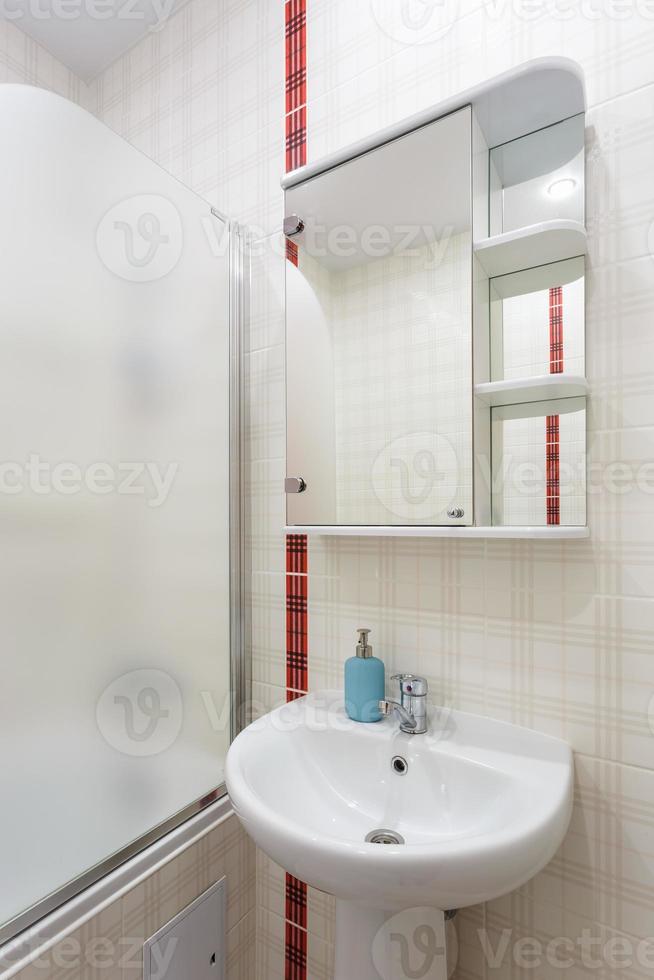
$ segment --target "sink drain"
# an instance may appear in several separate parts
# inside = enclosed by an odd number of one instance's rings
[[[405,843],[404,838],[399,834],[393,831],[385,829],[378,829],[372,831],[366,836],[365,841],[369,843],[391,845],[401,845]]]

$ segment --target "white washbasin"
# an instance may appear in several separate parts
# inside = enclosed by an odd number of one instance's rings
[[[275,710],[242,732],[231,746],[226,762],[226,782],[234,809],[248,832],[266,853],[293,875],[349,903],[392,911],[426,904],[444,910],[476,904],[512,891],[543,868],[557,851],[569,824],[572,802],[573,766],[570,748],[563,741],[517,726],[453,710],[433,710],[428,735],[401,734],[395,717],[373,724],[355,724],[344,715],[342,691],[309,695]],[[404,837],[404,845],[366,843],[367,833],[386,828]],[[393,769],[394,756],[405,759],[409,770],[401,776]]]

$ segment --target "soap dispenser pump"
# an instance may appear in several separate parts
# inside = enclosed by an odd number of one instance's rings
[[[381,721],[382,715],[379,708],[379,701],[385,698],[385,670],[383,662],[378,658],[374,657],[372,647],[368,642],[370,629],[358,629],[359,639],[356,649],[356,655],[348,659],[345,664],[344,690],[345,694],[345,706],[348,716],[354,721],[368,723]]]

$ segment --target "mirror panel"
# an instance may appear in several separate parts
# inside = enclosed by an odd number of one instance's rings
[[[503,526],[582,525],[586,523],[585,470],[586,466],[586,401],[582,396],[534,403],[493,408],[491,415],[493,471],[493,524]]]
[[[306,490],[287,494],[288,525],[416,525],[472,523],[471,162],[471,113],[468,106],[286,191],[286,216],[298,215],[304,230],[292,238],[287,267],[287,477],[304,479]]]
[[[583,256],[496,278],[490,280],[491,363],[491,376],[494,381],[527,378],[562,372],[583,376],[585,372],[585,265]]]

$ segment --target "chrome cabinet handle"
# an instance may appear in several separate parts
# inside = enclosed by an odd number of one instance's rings
[[[284,487],[285,493],[289,494],[296,493],[303,493],[307,488],[306,481],[301,477],[286,477]]]
[[[291,237],[300,233],[305,229],[304,221],[296,214],[291,214],[284,217],[283,225],[283,229],[285,237]]]

